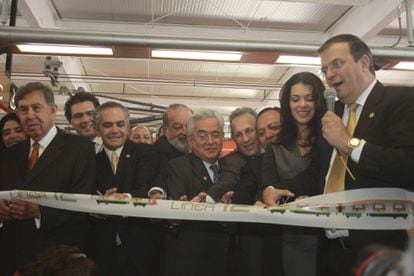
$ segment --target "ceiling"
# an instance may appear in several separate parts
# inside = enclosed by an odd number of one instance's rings
[[[61,125],[67,123],[62,115],[62,107],[67,97],[60,86],[66,86],[70,91],[82,87],[88,92],[145,103],[164,106],[177,102],[187,104],[193,109],[210,108],[218,110],[226,119],[231,111],[240,106],[248,106],[259,109],[265,106],[278,105],[279,89],[291,75],[300,71],[309,71],[320,75],[319,67],[275,64],[275,60],[281,54],[315,55],[315,50],[328,38],[339,33],[351,33],[362,37],[374,50],[379,66],[382,67],[395,58],[414,59],[414,48],[410,48],[406,33],[405,8],[410,6],[411,1],[389,0],[287,0],[283,1],[263,0],[47,0],[18,0],[16,24],[16,29],[9,27],[0,27],[0,45],[14,52],[11,69],[11,79],[18,86],[34,80],[51,84],[50,79],[43,75],[45,56],[20,54],[14,47],[14,42],[47,42],[73,44],[88,44],[110,46],[114,49],[114,57],[63,56],[57,57],[63,64],[59,70],[59,82],[54,89],[60,110],[58,120]],[[157,48],[228,50],[242,52],[243,56],[240,62],[190,61],[151,58],[150,50]],[[381,69],[377,73],[377,77],[386,84],[414,86],[414,72]],[[151,108],[146,105],[130,103],[124,105],[136,108],[131,117],[141,118],[158,114],[143,110]],[[402,37],[398,43],[399,33],[399,14],[402,22]],[[6,55],[2,54],[1,65],[5,68]],[[159,124],[159,120],[144,124],[151,126]],[[109,99],[101,97],[101,103]],[[388,47],[398,42],[394,48]]]

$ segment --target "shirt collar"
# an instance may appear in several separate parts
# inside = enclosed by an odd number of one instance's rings
[[[44,149],[50,144],[53,139],[57,134],[57,128],[54,123],[53,125],[45,136],[40,140],[37,143]],[[35,142],[31,137],[30,139],[30,142],[31,148]]]
[[[112,152],[115,152],[111,150],[110,150],[104,146],[105,153],[106,153],[109,159],[110,160],[111,160]],[[122,150],[124,146],[122,146],[117,149],[115,151],[118,157],[119,158],[121,154]]]
[[[356,103],[360,106],[364,106],[367,99],[377,82],[377,79],[374,79],[374,80],[364,91],[357,99],[355,102]],[[348,104],[347,106],[349,106]]]

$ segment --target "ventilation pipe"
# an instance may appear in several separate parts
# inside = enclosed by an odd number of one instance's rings
[[[407,35],[409,46],[412,46],[413,40],[413,31],[412,12],[412,0],[405,0],[406,19],[407,27]]]
[[[119,34],[104,32],[91,32],[67,30],[45,29],[10,27],[2,27],[0,30],[0,40],[1,44],[33,43],[68,44],[98,45],[103,46],[128,46],[177,49],[195,49],[212,50],[235,51],[280,52],[285,52],[309,54],[314,55],[321,44],[310,43],[267,41],[256,41],[240,40],[218,39],[196,38],[142,36],[134,34]],[[373,55],[379,57],[408,58],[414,58],[414,50],[410,49],[377,47],[371,47]]]

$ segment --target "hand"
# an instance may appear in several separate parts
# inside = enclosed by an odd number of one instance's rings
[[[200,192],[200,193],[196,195],[196,196],[191,199],[191,202],[205,202],[205,201],[207,194],[204,192]],[[186,195],[184,195],[179,198],[180,201],[188,201],[188,196]]]
[[[348,140],[352,137],[348,133],[344,124],[341,118],[334,113],[330,111],[325,113],[322,119],[322,132],[323,136],[329,144],[338,150],[342,153],[349,154],[349,149],[347,145]]]
[[[263,192],[263,198],[264,204],[266,204],[268,206],[272,206],[277,205],[277,203],[281,197],[293,197],[294,195],[293,193],[288,190],[276,189],[274,187],[270,186],[267,186]]]
[[[120,199],[130,198],[128,196],[128,195],[122,193],[118,193],[117,190],[117,188],[112,188],[108,189],[105,193],[104,196],[109,197]]]
[[[304,196],[300,196],[295,199],[295,201],[307,198],[309,196],[305,195],[302,195]]]
[[[166,199],[166,196],[164,195],[159,191],[154,190],[154,192],[153,190],[150,194],[150,198],[153,199]]]
[[[267,205],[265,204],[264,203],[260,201],[256,201],[253,206],[260,207],[264,207]]]
[[[225,193],[221,198],[221,202],[224,203],[231,203],[231,200],[234,194],[234,191],[229,191]]]
[[[40,218],[40,210],[39,205],[21,200],[17,199],[14,199],[9,206],[10,212],[11,217],[18,220],[22,220],[34,218]]]
[[[4,201],[0,200],[0,222],[7,221],[11,220],[10,211],[8,204]]]

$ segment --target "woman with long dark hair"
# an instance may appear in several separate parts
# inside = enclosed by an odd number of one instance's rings
[[[277,188],[277,184],[294,177],[302,171],[306,169],[310,163],[310,155],[313,147],[316,141],[321,135],[321,119],[326,110],[326,105],[323,95],[325,89],[321,80],[315,75],[309,72],[302,72],[294,75],[286,82],[281,91],[281,131],[279,132],[277,140],[268,146],[263,159],[262,172],[262,178],[263,187],[270,186]],[[283,269],[286,276],[316,275],[317,234],[316,230],[307,228],[285,226],[283,230],[282,243]]]
[[[23,130],[19,119],[15,113],[10,113],[3,116],[3,117],[0,121],[0,147],[3,148],[8,148],[15,144],[19,142],[27,139],[27,135],[26,134]]]

